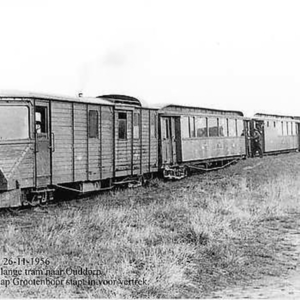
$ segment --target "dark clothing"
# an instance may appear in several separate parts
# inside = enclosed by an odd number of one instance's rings
[[[251,139],[253,140],[253,156],[255,156],[256,152],[258,152],[260,157],[263,157],[262,142],[262,137],[260,132],[256,129],[255,128],[253,135]]]
[[[253,138],[254,142],[258,144],[259,143],[261,143],[261,135],[259,131],[257,130],[255,130],[253,136]]]

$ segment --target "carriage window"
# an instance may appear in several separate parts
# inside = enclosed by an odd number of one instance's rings
[[[282,134],[282,124],[281,123],[283,122],[277,121],[277,132],[280,137]]]
[[[228,119],[220,118],[219,121],[219,136],[223,136],[227,137],[228,135]]]
[[[295,123],[295,134],[298,134],[298,123]]]
[[[274,128],[276,128],[276,122],[274,120]]]
[[[0,106],[0,141],[5,140],[21,139],[25,139],[29,138],[29,110],[27,106]]]
[[[293,123],[293,130],[295,136],[297,133],[297,123]]]
[[[133,118],[134,116],[133,125],[133,138],[135,139],[139,139],[139,135],[140,123],[140,117],[139,113],[134,113]]]
[[[201,118],[197,117],[196,119],[195,117],[195,121],[196,133],[197,137],[207,137],[207,119],[205,118]]]
[[[287,132],[286,130],[286,135],[290,135],[290,133],[289,122],[286,122],[286,128]]]
[[[243,120],[237,120],[237,136],[244,136],[245,133],[244,132]]]
[[[297,134],[297,123],[293,123],[293,129],[294,135]]]
[[[182,117],[181,120],[181,130],[182,138],[188,138],[189,136],[189,128],[188,117]]]
[[[269,127],[269,121],[267,121],[267,127]]]
[[[193,117],[189,117],[189,137],[193,138],[194,136],[195,138],[195,118]]]
[[[118,138],[121,139],[126,140],[127,138],[127,114],[125,113],[118,113]]]
[[[286,135],[286,126],[285,122],[282,121],[281,123],[282,125],[282,135]]]
[[[39,134],[46,134],[47,132],[47,108],[43,106],[37,106],[35,112],[35,125],[36,133]]]
[[[208,118],[208,132],[210,137],[214,137],[218,136],[218,122],[217,118]]]
[[[189,137],[191,137],[191,138],[196,136],[195,131],[195,118],[193,117],[189,117]]]
[[[294,123],[292,121],[291,123],[291,135],[293,135],[294,127]]]
[[[89,110],[89,122],[88,120],[89,129],[88,127],[89,133],[89,138],[98,138],[98,111],[94,110]]]
[[[171,134],[170,133],[170,119],[166,119],[165,121],[166,121],[165,125],[166,123],[166,135],[167,139],[169,139]]]
[[[162,134],[162,138],[165,139],[169,139],[170,135],[169,120],[168,118],[164,118],[163,120],[162,118],[161,128]]]
[[[156,138],[157,136],[157,125],[156,127],[157,122],[157,118],[156,114],[151,114],[151,127],[150,129],[151,133],[151,137]]]
[[[232,137],[236,136],[237,131],[236,130],[236,123],[234,119],[228,119],[228,126],[229,136]]]

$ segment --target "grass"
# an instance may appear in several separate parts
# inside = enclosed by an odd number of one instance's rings
[[[0,285],[0,294],[5,297],[76,298],[83,297],[94,298],[198,298],[209,296],[212,291],[269,274],[276,276],[286,271],[284,265],[279,263],[278,248],[282,239],[281,232],[268,232],[266,224],[271,220],[282,219],[292,213],[299,213],[300,177],[300,155],[296,154],[247,160],[223,170],[202,175],[196,175],[178,182],[166,182],[155,180],[147,187],[123,190],[91,197],[90,199],[67,202],[43,210],[37,209],[14,215],[3,214],[1,219],[3,226],[0,238],[2,266],[4,258],[30,257],[43,257],[49,259],[50,266],[25,265],[9,267],[8,269],[18,269],[23,271],[22,279],[51,279],[62,280],[64,284],[55,286],[39,285],[17,286],[12,284],[7,287]],[[77,270],[81,269],[99,270],[101,276],[58,274],[57,271],[69,269]],[[57,272],[50,276],[39,275],[24,275],[25,269],[41,270],[45,273],[47,269]],[[90,280],[112,280],[100,285],[82,284],[81,279]],[[126,280],[141,280],[141,285],[126,284]],[[65,281],[72,279],[74,284],[70,285]],[[0,281],[6,277],[0,275]]]

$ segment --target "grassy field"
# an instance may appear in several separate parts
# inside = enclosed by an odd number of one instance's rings
[[[269,221],[280,219],[300,212],[300,153],[246,160],[222,170],[194,176],[175,182],[152,181],[148,187],[116,191],[79,200],[64,202],[54,206],[13,213],[1,212],[0,252],[2,273],[9,270],[21,271],[21,276],[0,275],[0,295],[5,297],[74,298],[84,297],[97,298],[197,298],[209,296],[212,291],[267,275],[277,276],[287,271],[287,266],[279,255],[282,237],[279,233],[267,231],[267,225]],[[21,261],[11,266],[5,266],[6,258],[27,258],[28,262]],[[31,261],[32,257],[49,259],[49,264],[36,263]],[[98,272],[98,274],[73,274],[80,269]],[[47,277],[48,283],[37,284],[38,280],[46,280]],[[24,285],[20,286],[19,280],[14,278],[21,278]],[[5,288],[5,278],[10,284]]]

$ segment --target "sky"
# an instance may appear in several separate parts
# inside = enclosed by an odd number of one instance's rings
[[[174,104],[243,111],[247,117],[257,112],[288,115],[300,115],[300,2],[295,1],[243,0],[171,0],[50,0],[0,0],[0,90],[8,89],[60,94],[74,96],[81,92],[86,96],[96,96],[106,94],[125,94],[140,98],[147,106]]]

